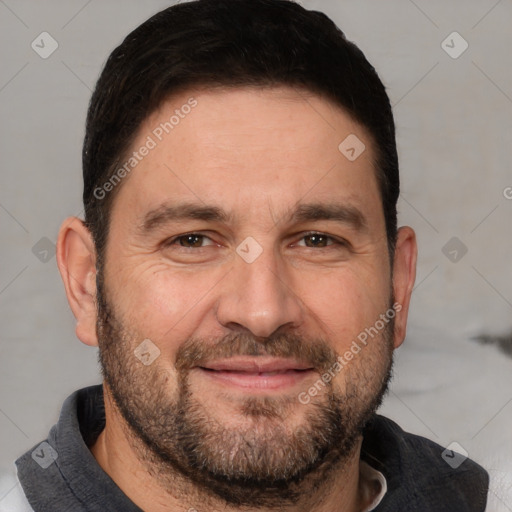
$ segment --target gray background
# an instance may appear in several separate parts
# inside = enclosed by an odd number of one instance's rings
[[[394,384],[382,410],[405,428],[446,446],[455,441],[488,469],[492,478],[490,511],[512,511],[512,360],[493,346],[482,346],[470,338],[479,334],[508,335],[512,327],[511,221],[512,217],[511,127],[512,111],[512,0],[433,1],[419,0],[302,0],[303,6],[325,11],[364,52],[385,83],[394,106],[402,179],[399,223],[411,225],[418,233],[419,249],[418,278],[413,297],[409,334],[405,345],[398,350]],[[82,215],[81,150],[86,109],[93,85],[108,55],[124,36],[150,15],[171,4],[167,1],[55,1],[0,0],[0,158],[0,197],[1,263],[0,271],[1,343],[0,402],[0,503],[13,487],[13,459],[44,438],[57,418],[63,399],[77,388],[99,382],[95,350],[82,345],[74,335],[74,323],[52,253],[60,223],[68,215]],[[30,45],[45,30],[58,42],[58,50],[43,60]],[[462,40],[450,35],[456,30],[470,46],[455,59],[445,51],[460,52]],[[454,236],[459,240],[443,249]]]

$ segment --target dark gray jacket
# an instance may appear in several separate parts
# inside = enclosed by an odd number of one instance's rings
[[[27,500],[35,512],[103,512],[108,511],[141,512],[98,465],[89,449],[105,425],[105,419],[102,386],[93,386],[73,393],[64,403],[59,421],[51,430],[47,439],[34,447],[16,461],[19,479]],[[487,472],[473,461],[466,459],[459,465],[458,455],[452,452],[447,454],[443,447],[422,437],[406,433],[393,421],[377,415],[365,430],[361,458],[384,475],[387,481],[387,493],[374,512],[484,512],[487,499],[489,479]]]

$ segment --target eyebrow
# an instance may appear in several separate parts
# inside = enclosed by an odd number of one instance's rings
[[[143,234],[147,234],[173,221],[186,220],[200,220],[208,222],[228,223],[233,220],[233,215],[216,206],[197,203],[178,203],[172,204],[166,203],[148,212],[144,217],[138,229]],[[358,231],[366,231],[368,227],[367,219],[361,211],[355,206],[336,203],[308,203],[298,205],[288,216],[288,223],[326,220],[335,221],[348,225]]]
[[[299,205],[295,211],[291,215],[290,220],[293,222],[316,221],[321,220],[331,220],[347,224],[359,231],[368,230],[368,224],[365,216],[359,209],[352,205],[348,205],[336,203],[309,203]]]
[[[193,219],[206,221],[228,223],[232,217],[219,207],[206,205],[197,203],[180,203],[178,204],[164,204],[146,214],[140,227],[141,233],[148,233],[155,230],[163,225],[173,221]]]

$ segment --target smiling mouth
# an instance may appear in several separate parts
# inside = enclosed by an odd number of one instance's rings
[[[257,372],[259,371],[254,372],[237,370],[215,370],[201,367],[202,370],[213,372],[221,372],[228,373],[245,375],[266,376],[270,376],[283,374],[295,372],[301,372],[310,371],[307,369],[299,369],[279,370],[268,372]]]
[[[296,386],[313,373],[314,369],[309,365],[294,360],[260,357],[234,357],[210,362],[196,368],[206,377],[216,383],[233,388],[241,388],[245,390],[278,390],[282,391]]]

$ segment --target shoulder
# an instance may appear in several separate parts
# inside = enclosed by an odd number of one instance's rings
[[[394,506],[399,506],[411,511],[454,510],[462,512],[484,512],[489,486],[488,472],[475,462],[426,438],[406,432],[398,425],[390,419],[378,415],[366,426],[361,457],[385,475],[388,486],[388,502],[392,500]]]

